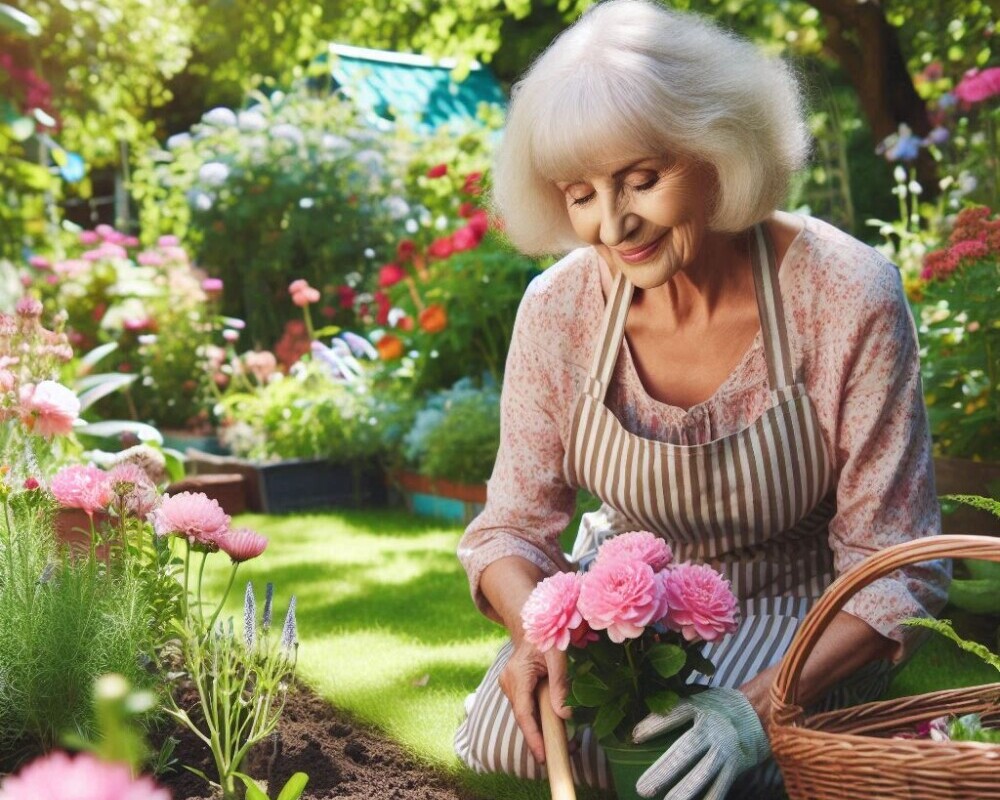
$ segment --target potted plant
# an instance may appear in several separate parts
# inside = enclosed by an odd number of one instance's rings
[[[488,377],[480,388],[471,379],[463,378],[448,389],[431,394],[415,417],[411,428],[402,441],[403,466],[392,473],[392,481],[404,494],[409,508],[415,513],[466,523],[481,511],[486,499],[486,481],[491,473],[499,443],[500,428],[499,409],[499,393],[496,386]]]
[[[922,377],[936,457],[936,471],[939,494],[994,494],[1000,480],[1000,327],[996,322],[997,288],[1000,283],[1000,221],[986,206],[967,208],[957,215],[947,246],[930,252],[925,258],[919,284],[915,288],[915,309],[921,342]],[[969,508],[945,516],[945,526],[952,532],[1000,534],[998,520],[981,511]]]

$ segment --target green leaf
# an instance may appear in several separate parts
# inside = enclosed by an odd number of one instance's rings
[[[250,776],[236,771],[235,775],[243,782],[246,787],[246,800],[269,800],[268,795],[264,793]]]
[[[716,669],[715,665],[698,650],[690,650],[687,655],[687,666],[690,670],[698,672],[705,676],[710,676],[714,674]]]
[[[99,400],[118,391],[134,382],[138,376],[134,374],[109,373],[89,377],[92,385],[85,391],[79,393],[80,410],[84,411]]]
[[[608,704],[600,708],[593,724],[593,731],[595,736],[599,739],[605,738],[612,733],[625,717],[625,712],[615,704]]]
[[[927,628],[935,631],[956,643],[960,648],[976,655],[988,664],[1000,671],[1000,656],[993,653],[986,647],[980,643],[963,639],[954,629],[950,620],[938,620],[926,618],[910,618],[903,620],[903,624]]]
[[[595,707],[602,706],[615,696],[602,680],[592,673],[587,673],[574,679],[572,683],[572,693],[581,706]]]
[[[977,509],[988,512],[1000,519],[1000,501],[994,500],[989,498],[973,495],[956,495],[953,494],[944,496],[945,499],[965,504]]]
[[[308,775],[302,772],[297,772],[290,777],[275,800],[298,800],[305,788],[309,779]]]
[[[40,35],[42,31],[41,26],[37,20],[25,13],[6,4],[0,4],[0,29],[27,36],[36,37]]]
[[[162,437],[157,429],[147,424],[128,420],[109,420],[89,424],[76,428],[74,432],[104,438],[117,437],[124,433],[133,433],[143,442],[154,442],[162,445]]]
[[[667,714],[675,707],[679,699],[679,695],[676,692],[665,690],[650,695],[645,698],[646,705],[651,712],[659,714]]]
[[[89,369],[106,356],[118,349],[118,342],[109,342],[91,349],[79,359],[81,365]]]
[[[659,643],[650,648],[646,658],[659,675],[665,678],[673,677],[683,668],[688,656],[680,646]]]

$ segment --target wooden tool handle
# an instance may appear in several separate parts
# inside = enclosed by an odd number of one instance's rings
[[[576,796],[570,764],[566,731],[564,721],[556,713],[551,705],[548,680],[543,678],[536,690],[536,698],[538,703],[545,749],[546,764],[552,800],[576,800]]]

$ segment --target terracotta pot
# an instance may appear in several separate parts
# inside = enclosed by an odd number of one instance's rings
[[[89,516],[82,509],[68,508],[61,508],[56,511],[55,522],[55,531],[57,539],[60,543],[68,545],[72,553],[77,556],[85,556],[89,554],[91,543],[91,525]],[[110,515],[104,512],[95,512],[94,517],[94,525],[98,529],[110,520]],[[97,557],[103,560],[107,558],[107,545],[101,543],[96,550]]]
[[[937,494],[941,496],[951,494],[976,495],[995,498],[1000,497],[1000,462],[939,457],[934,459]],[[942,528],[944,533],[1000,536],[1000,519],[987,512],[978,510],[964,505],[941,501],[948,506],[955,506],[955,510],[942,515]]]

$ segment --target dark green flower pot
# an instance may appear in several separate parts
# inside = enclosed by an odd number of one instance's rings
[[[601,740],[601,745],[607,757],[615,793],[618,800],[639,800],[640,796],[636,791],[636,783],[645,771],[687,730],[687,726],[679,730],[668,733],[641,744],[620,741],[611,737]]]

